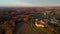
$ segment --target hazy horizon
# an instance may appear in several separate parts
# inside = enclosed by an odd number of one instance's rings
[[[0,0],[0,7],[46,7],[44,6],[48,7],[59,6],[60,6],[60,0]]]

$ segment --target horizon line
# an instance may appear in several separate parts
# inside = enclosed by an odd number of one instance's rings
[[[16,8],[21,7],[59,7],[60,9],[60,6],[0,6],[0,8],[3,8],[8,7],[6,8],[13,7],[18,7]]]

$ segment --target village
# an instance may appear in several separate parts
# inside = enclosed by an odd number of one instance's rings
[[[43,7],[38,8],[34,7],[36,8],[0,8],[0,34],[59,34],[60,32],[60,8],[55,7],[55,8],[50,7],[52,8],[41,8]]]

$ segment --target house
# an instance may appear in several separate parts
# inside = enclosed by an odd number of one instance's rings
[[[44,26],[45,22],[42,20],[37,21],[39,20],[38,19],[34,19],[37,20],[35,22],[35,26],[38,27],[46,27]]]

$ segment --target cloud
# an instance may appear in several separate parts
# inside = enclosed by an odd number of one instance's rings
[[[60,6],[60,4],[36,4],[34,5],[39,7],[42,6]]]
[[[23,6],[21,7],[26,6],[27,7],[28,6],[32,6],[33,8],[33,6],[37,7],[46,6],[60,6],[60,4],[40,4],[42,3],[38,4],[31,3],[21,2],[11,2],[13,3],[9,2],[11,3],[0,3],[0,6],[19,6],[17,7]]]
[[[3,3],[1,4],[0,2],[0,6],[36,6],[33,4],[21,2],[14,2],[12,3]]]

